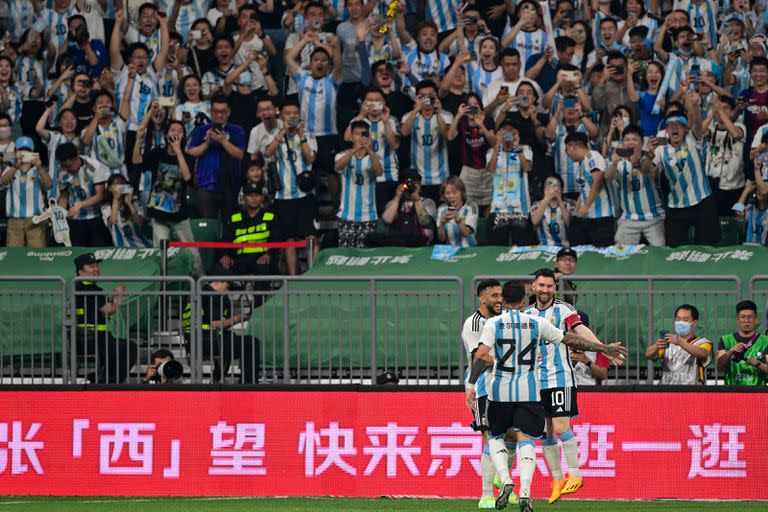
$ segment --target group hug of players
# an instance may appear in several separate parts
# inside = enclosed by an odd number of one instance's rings
[[[524,283],[509,281],[502,286],[495,280],[481,281],[476,289],[480,307],[464,323],[462,337],[470,363],[466,386],[467,405],[475,415],[474,427],[482,432],[487,441],[481,459],[483,493],[478,507],[482,509],[505,509],[508,503],[519,503],[520,512],[532,512],[530,488],[536,466],[535,439],[541,439],[544,458],[552,476],[552,493],[549,499],[550,504],[558,500],[562,494],[574,493],[583,485],[578,466],[578,445],[571,428],[570,419],[578,414],[576,385],[569,350],[604,353],[613,363],[621,363],[627,355],[627,349],[618,343],[603,344],[581,320],[576,310],[567,302],[554,298],[557,286],[555,272],[543,268],[534,274],[532,289],[536,300],[529,305]],[[519,500],[510,476],[510,468],[514,463],[516,451],[519,455],[518,467],[520,478]],[[562,445],[568,468],[568,478],[563,473],[558,436]],[[500,491],[495,499],[493,493],[494,481]]]

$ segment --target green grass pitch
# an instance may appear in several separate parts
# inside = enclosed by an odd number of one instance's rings
[[[477,500],[399,499],[296,498],[125,498],[91,497],[0,497],[0,512],[157,512],[252,512],[357,512],[361,511],[394,512],[461,512],[477,510]],[[535,512],[630,512],[635,511],[652,512],[715,511],[764,512],[768,507],[765,502],[704,502],[682,501],[594,501],[562,500],[551,507],[543,500],[535,500],[534,507]],[[517,505],[509,505],[506,510],[514,512],[518,510]]]

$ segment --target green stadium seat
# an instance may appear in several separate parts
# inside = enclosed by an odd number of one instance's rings
[[[731,216],[727,216],[725,217],[720,217],[719,219],[721,235],[719,246],[739,245],[743,243],[745,238],[745,224],[742,218]]]
[[[222,233],[222,223],[217,219],[190,219],[193,236],[195,241],[221,241]]]
[[[485,245],[487,240],[488,223],[486,218],[482,217],[479,217],[477,223],[477,227],[475,235],[478,245]]]

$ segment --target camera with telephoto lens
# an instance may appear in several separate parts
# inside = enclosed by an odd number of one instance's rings
[[[184,371],[181,363],[173,359],[171,360],[165,361],[158,366],[156,375],[151,380],[151,382],[158,383],[174,383],[179,381],[183,376]]]

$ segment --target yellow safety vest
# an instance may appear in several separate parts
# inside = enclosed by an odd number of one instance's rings
[[[251,219],[245,219],[241,211],[231,216],[231,222],[235,230],[235,236],[233,243],[239,244],[242,243],[263,243],[268,241],[270,236],[270,224],[274,219],[274,214],[270,212],[264,213],[260,223],[248,225],[242,221]],[[261,247],[251,247],[247,248],[237,249],[237,254],[250,254],[267,252],[269,249]],[[237,224],[245,224],[239,228]]]

